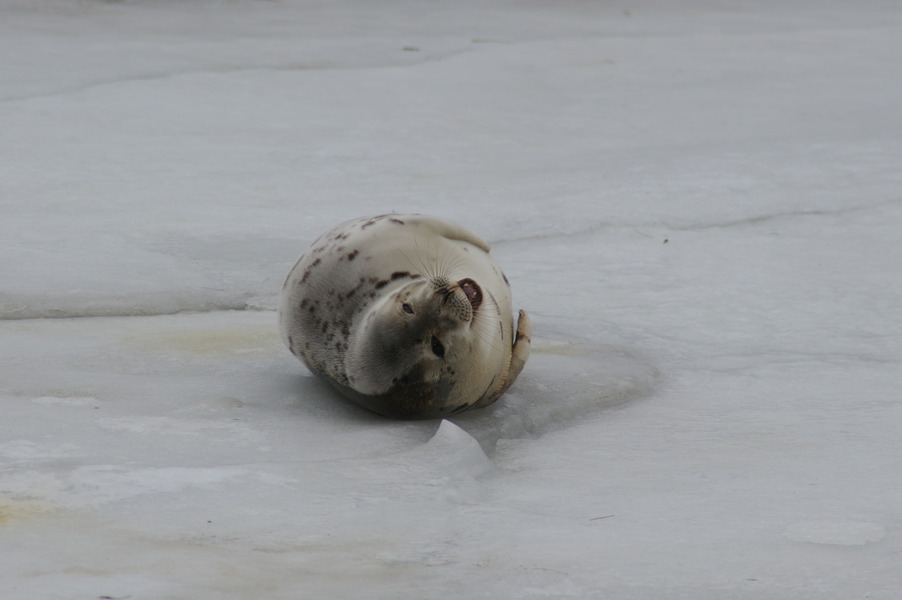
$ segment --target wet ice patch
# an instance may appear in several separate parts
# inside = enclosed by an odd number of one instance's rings
[[[523,372],[509,392],[493,405],[483,410],[466,413],[453,420],[479,441],[483,448],[491,454],[498,440],[534,437],[569,426],[576,422],[643,396],[651,391],[659,375],[657,368],[625,347],[599,344],[584,340],[561,338],[534,339],[529,360]]]
[[[863,521],[834,519],[800,521],[789,526],[785,531],[785,535],[792,540],[820,544],[852,546],[857,545],[864,545],[882,540],[886,534],[885,528],[877,523]]]

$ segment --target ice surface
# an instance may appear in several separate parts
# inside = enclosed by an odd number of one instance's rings
[[[802,5],[773,2],[416,2],[0,0],[0,252],[0,598],[775,598],[897,599],[902,593],[902,368],[902,110],[902,9],[888,1]],[[337,399],[279,345],[274,297],[292,262],[315,236],[344,219],[387,211],[431,213],[463,222],[489,241],[513,285],[515,306],[529,309],[536,330],[533,354],[517,384],[496,405],[443,422],[392,422]]]

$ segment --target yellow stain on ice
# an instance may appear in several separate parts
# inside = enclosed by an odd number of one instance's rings
[[[22,501],[16,500],[0,495],[0,526],[4,525],[15,520],[19,520],[45,514],[50,512],[50,508],[46,503],[39,501]]]
[[[531,351],[536,353],[567,356],[582,356],[590,353],[589,349],[582,345],[567,341],[546,340],[534,339],[531,345]]]
[[[281,343],[275,325],[251,324],[243,324],[226,327],[208,328],[194,327],[175,330],[171,329],[129,337],[128,342],[137,343],[145,349],[156,352],[171,351],[202,355],[229,355],[271,353],[280,349]]]

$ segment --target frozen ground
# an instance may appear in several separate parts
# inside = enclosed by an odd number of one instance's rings
[[[663,2],[404,2],[0,0],[0,386],[0,597],[7,599],[387,598],[896,599],[902,596],[902,48],[902,11],[897,2]],[[451,422],[392,423],[337,400],[280,346],[275,329],[274,296],[292,261],[317,234],[346,218],[393,210],[436,214],[466,223],[491,242],[514,287],[515,305],[531,311],[536,337],[533,356],[518,384],[498,404]]]

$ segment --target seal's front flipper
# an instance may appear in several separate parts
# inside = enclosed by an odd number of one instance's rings
[[[526,311],[521,309],[519,313],[515,338],[512,347],[512,353],[508,368],[499,384],[487,397],[484,401],[475,403],[474,407],[487,406],[496,400],[508,390],[523,369],[530,353],[531,331],[531,323]]]
[[[507,378],[508,382],[505,390],[509,387],[521,372],[530,354],[531,332],[531,323],[527,312],[521,309],[519,312],[516,334],[512,350],[512,356]]]

